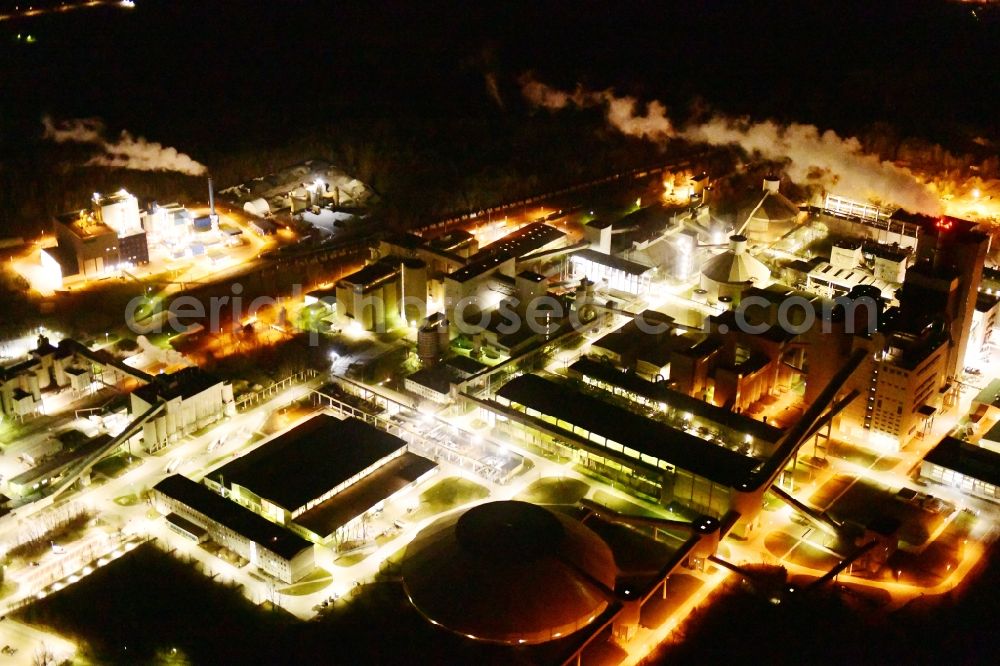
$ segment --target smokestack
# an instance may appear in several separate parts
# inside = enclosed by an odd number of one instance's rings
[[[208,176],[207,180],[210,210],[210,214],[213,218],[216,216],[216,212],[214,204],[214,193],[213,180],[211,176]]]
[[[780,178],[773,175],[766,175],[763,180],[763,190],[772,193],[779,193]]]

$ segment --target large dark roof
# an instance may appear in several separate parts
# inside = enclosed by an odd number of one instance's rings
[[[338,529],[352,520],[368,511],[374,506],[410,484],[437,466],[435,462],[411,452],[407,452],[391,461],[372,474],[294,519],[295,523],[324,538],[332,534]]]
[[[195,367],[188,367],[171,374],[157,375],[150,378],[150,383],[135,390],[134,393],[150,404],[156,404],[158,398],[168,401],[178,397],[188,399],[220,383],[220,379]]]
[[[674,428],[535,375],[526,374],[511,380],[498,391],[497,395],[592,432],[701,476],[726,485],[734,485],[743,480],[759,462]]]
[[[646,380],[633,373],[624,373],[609,365],[583,356],[568,369],[573,372],[615,385],[651,400],[662,402],[675,409],[682,410],[735,430],[746,433],[767,442],[776,442],[782,433],[781,429],[746,416],[712,404],[673,389],[662,383],[657,383]]]
[[[574,253],[574,256],[633,275],[642,275],[653,270],[653,268],[640,263],[609,254],[602,253],[592,249],[584,249]]]
[[[240,505],[217,494],[206,487],[183,476],[176,474],[164,479],[155,485],[154,489],[214,521],[232,530],[283,558],[290,559],[313,544],[296,534],[271,522]]]
[[[380,430],[355,418],[343,420],[320,413],[245,455],[211,472],[208,476],[225,487],[236,484],[291,511],[295,510],[344,482],[383,458],[407,445],[403,440]]]
[[[642,351],[649,348],[664,347],[675,348],[692,346],[688,340],[675,336],[677,340],[663,339],[662,335],[654,335],[650,331],[662,329],[661,334],[665,333],[673,329],[674,318],[670,316],[654,310],[646,310],[634,317],[621,327],[603,336],[593,343],[594,347],[606,350],[624,357],[632,353],[641,355]]]
[[[424,617],[445,628],[476,640],[517,645],[544,643],[593,625],[615,601],[613,591],[618,575],[611,549],[594,531],[570,517],[525,502],[501,501],[481,504],[462,513],[448,515],[427,526],[408,544],[401,568],[404,588],[412,604]]]
[[[343,286],[348,287],[360,286],[365,290],[376,288],[395,277],[399,272],[399,263],[387,260],[367,265],[354,273],[343,278],[337,283]]]
[[[441,394],[446,394],[450,392],[452,383],[457,384],[489,367],[471,358],[459,355],[442,363],[421,369],[406,378]]]
[[[977,295],[976,306],[976,310],[982,312],[987,312],[995,306],[1000,301],[1000,297],[990,294],[979,292]]]
[[[1000,453],[963,441],[953,437],[947,436],[933,449],[925,456],[924,460],[995,486],[1000,486]]]
[[[447,277],[457,282],[464,282],[510,259],[517,258],[538,250],[565,236],[563,232],[551,226],[538,222],[529,224],[485,247],[471,257],[468,264]]]

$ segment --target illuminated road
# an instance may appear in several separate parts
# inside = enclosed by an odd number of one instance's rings
[[[46,15],[67,13],[78,10],[100,7],[117,7],[121,9],[134,9],[135,3],[129,0],[90,0],[83,2],[65,2],[55,6],[44,8],[36,8],[29,5],[31,0],[25,0],[26,8],[0,15],[0,22],[21,19],[33,18]]]

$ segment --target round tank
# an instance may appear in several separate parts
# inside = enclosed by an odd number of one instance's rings
[[[417,354],[422,363],[429,364],[435,363],[441,354],[440,337],[438,327],[425,325],[418,330],[417,335]]]

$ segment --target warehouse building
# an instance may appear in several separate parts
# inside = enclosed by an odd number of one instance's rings
[[[355,418],[342,419],[319,413],[246,454],[209,473],[206,482],[212,488],[274,522],[285,525],[372,474],[390,462],[406,454],[406,442]]]
[[[199,542],[202,537],[198,528],[204,529],[211,540],[243,557],[260,570],[286,583],[291,583],[304,577],[315,569],[314,545],[300,536],[267,520],[243,507],[213,492],[205,486],[180,475],[175,474],[157,483],[152,490],[153,505],[160,513],[166,515],[172,530]]]
[[[920,477],[932,481],[956,488],[964,494],[993,501],[1000,500],[1000,453],[961,440],[947,435],[941,442],[924,457],[920,467]]]
[[[520,375],[497,390],[494,401],[481,401],[488,411],[484,416],[501,430],[538,448],[570,458],[604,476],[664,503],[675,501],[710,516],[719,517],[729,511],[731,488],[743,481],[760,462],[712,442],[536,375]]]
[[[411,452],[405,452],[382,466],[367,476],[295,518],[291,527],[313,542],[328,545],[364,541],[371,537],[367,529],[368,517],[381,510],[387,502],[404,494],[437,472],[437,463]]]
[[[573,254],[570,258],[570,279],[579,279],[585,277],[597,284],[612,290],[635,296],[646,294],[649,290],[651,277],[656,269],[627,259],[618,257],[591,249],[584,249]]]
[[[402,580],[407,597],[419,613],[437,626],[476,641],[519,647],[548,643],[576,632],[599,631],[621,612],[622,605],[615,596],[618,573],[612,549],[595,532],[577,520],[542,507],[518,501],[489,502],[442,518],[420,532],[407,548],[402,564]],[[564,663],[561,659],[541,663]]]
[[[629,400],[639,405],[657,410],[676,427],[736,450],[745,455],[770,455],[782,432],[779,428],[747,416],[685,394],[672,388],[665,382],[650,381],[634,373],[620,371],[608,364],[583,356],[568,368],[570,377],[578,377],[587,385]]]
[[[486,369],[486,365],[467,356],[456,356],[440,363],[421,369],[405,378],[404,383],[406,390],[421,397],[436,403],[447,404],[453,401],[453,389]]]

